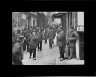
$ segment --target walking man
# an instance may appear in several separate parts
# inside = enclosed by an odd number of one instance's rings
[[[52,50],[53,38],[54,40],[54,34],[51,26],[50,29],[48,33],[49,42],[49,46]]]
[[[36,54],[37,42],[37,38],[35,32],[34,30],[30,35],[29,39],[30,38],[29,46],[30,50],[30,52],[29,50],[30,56],[29,58],[31,58],[32,52],[33,54],[33,60],[36,60]]]
[[[27,52],[29,52],[29,45],[28,41],[29,43],[29,38],[30,34],[28,30],[26,33],[26,38],[25,43],[27,47]]]
[[[46,28],[44,34],[45,43],[47,43],[48,36],[48,32]]]
[[[39,50],[42,51],[42,45],[43,35],[41,31],[42,30],[39,30],[36,35],[38,38],[38,52]]]

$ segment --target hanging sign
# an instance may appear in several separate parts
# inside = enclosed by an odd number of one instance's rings
[[[77,31],[84,31],[84,27],[77,27]]]

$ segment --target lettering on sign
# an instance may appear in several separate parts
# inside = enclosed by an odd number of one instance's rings
[[[84,31],[84,27],[77,27],[77,31]]]

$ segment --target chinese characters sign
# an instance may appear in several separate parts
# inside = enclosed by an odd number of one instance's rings
[[[84,27],[77,27],[77,31],[84,31]]]

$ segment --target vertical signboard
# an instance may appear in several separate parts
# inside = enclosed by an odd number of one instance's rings
[[[84,12],[78,12],[78,27],[80,25],[84,26]]]

